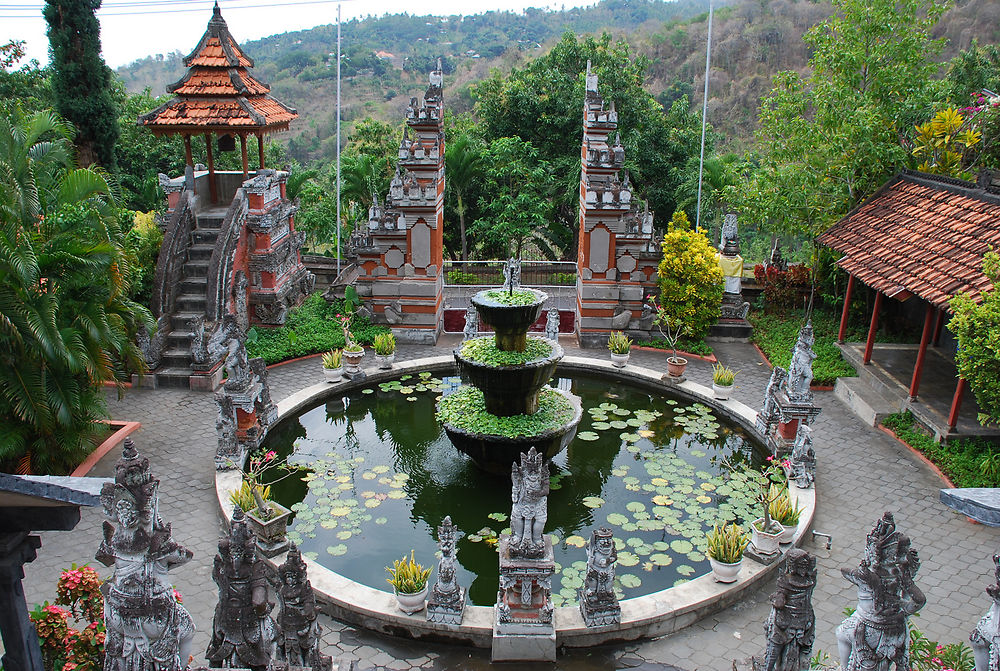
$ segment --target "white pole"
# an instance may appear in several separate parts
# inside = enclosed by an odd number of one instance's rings
[[[710,55],[711,49],[713,7],[712,0],[710,0],[709,8],[708,27],[708,33],[706,53],[705,80],[704,85],[701,148],[699,170],[698,192],[696,216],[696,228],[700,227],[700,217],[702,194],[702,185],[705,147],[707,103],[709,88]]]
[[[336,132],[337,136],[336,147],[336,180],[337,184],[336,193],[337,200],[336,207],[337,257],[337,276],[339,277],[341,270],[341,2],[337,3],[337,80],[336,103]]]

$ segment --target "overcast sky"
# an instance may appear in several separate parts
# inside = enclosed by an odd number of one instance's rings
[[[106,0],[99,12],[103,52],[106,62],[115,68],[146,56],[178,50],[187,54],[203,33],[211,16],[212,0]],[[336,22],[337,2],[333,0],[220,0],[220,6],[231,32],[240,43],[262,37]],[[559,8],[594,4],[593,0],[571,0],[555,2],[551,0],[437,0],[433,3],[414,2],[409,0],[343,0],[342,20],[374,14],[409,12],[423,14],[430,10],[436,15],[473,14],[491,10],[522,10],[527,7]],[[0,45],[12,39],[25,40],[29,58],[35,58],[44,64],[48,61],[47,51],[46,26],[40,10],[44,0],[0,0]]]

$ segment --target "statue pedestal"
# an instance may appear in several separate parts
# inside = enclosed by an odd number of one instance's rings
[[[454,599],[449,601],[441,600],[432,590],[429,598],[426,604],[426,617],[429,622],[458,625],[461,625],[464,613],[464,609],[466,604],[466,590],[462,587],[458,587],[458,594]]]
[[[495,612],[492,646],[492,661],[556,661],[556,641],[553,617],[554,609],[551,600],[551,583],[555,568],[551,539],[548,535],[544,536],[544,550],[541,558],[530,558],[510,557],[509,544],[512,537],[508,534],[502,534],[499,541],[500,587]]]
[[[791,453],[794,443],[799,424],[810,424],[811,420],[819,414],[821,409],[814,404],[812,398],[804,399],[791,399],[786,390],[781,390],[774,398],[779,418],[773,432],[767,435],[767,443],[775,457],[781,457]]]
[[[750,304],[744,300],[742,293],[735,293],[727,291],[723,293],[722,303],[720,309],[720,317],[717,323],[712,326],[709,332],[709,337],[717,341],[730,342],[749,342],[753,329],[751,324],[747,321],[746,317]]]

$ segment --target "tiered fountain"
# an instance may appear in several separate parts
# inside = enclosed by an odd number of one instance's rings
[[[503,288],[481,291],[471,298],[480,318],[494,329],[495,335],[466,340],[454,353],[464,380],[472,382],[440,400],[437,412],[452,443],[481,467],[495,473],[509,475],[513,463],[532,447],[549,459],[566,447],[572,440],[582,416],[580,401],[574,394],[545,386],[565,352],[555,340],[527,335],[528,328],[538,319],[547,296],[543,291],[518,287],[519,263],[512,261],[505,272],[507,280]]]

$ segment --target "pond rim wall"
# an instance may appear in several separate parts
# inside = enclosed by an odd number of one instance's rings
[[[781,565],[785,551],[801,544],[812,523],[816,507],[816,488],[802,489],[789,481],[789,490],[804,509],[792,543],[782,547],[782,558],[766,566],[746,557],[736,583],[717,583],[710,572],[684,584],[642,596],[621,600],[621,623],[587,628],[577,607],[558,607],[554,615],[557,646],[585,647],[668,635],[732,604],[767,580]],[[424,611],[408,616],[399,611],[393,594],[355,582],[304,557],[319,609],[336,619],[387,635],[489,648],[492,644],[494,607],[466,605],[462,625],[427,622]],[[738,401],[714,399],[711,388],[689,381],[679,383],[664,381],[660,372],[630,364],[620,369],[603,360],[568,355],[560,363],[555,373],[593,373],[634,384],[651,392],[668,392],[705,405],[734,422],[762,444],[764,440],[755,427],[756,411]],[[277,403],[278,415],[275,424],[327,398],[417,372],[453,372],[457,368],[452,354],[405,361],[389,370],[365,369],[366,379],[336,383],[321,382],[294,393]],[[231,513],[229,494],[242,484],[239,471],[216,471],[216,490],[221,513],[228,529]],[[283,554],[266,560],[275,569],[287,558]]]

